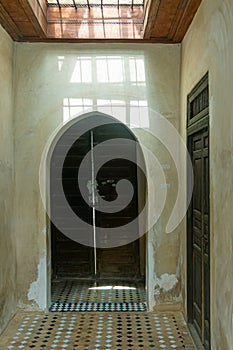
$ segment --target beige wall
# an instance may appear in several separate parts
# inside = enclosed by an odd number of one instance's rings
[[[217,350],[223,349],[228,350],[232,349],[233,339],[233,237],[232,213],[233,193],[233,100],[232,96],[233,86],[233,7],[232,0],[204,0],[186,37],[182,44],[181,98],[182,112],[182,133],[185,138],[186,112],[186,96],[205,73],[209,70],[210,96],[210,180],[211,224],[210,231],[211,241],[210,245],[211,261],[211,317],[212,349]],[[184,254],[183,261],[185,261],[185,235],[182,241]],[[182,274],[185,275],[185,264]]]
[[[13,171],[14,167],[13,162],[13,124],[12,122],[13,114],[13,43],[0,25],[0,137],[1,141],[0,154],[0,268],[0,333],[14,312],[16,307],[16,283],[15,285],[16,269],[15,240],[13,231],[14,213],[14,206],[13,202],[14,194],[14,180]]]
[[[154,307],[155,303],[172,303],[181,301],[180,290],[180,247],[179,228],[169,235],[164,232],[177,192],[177,182],[175,166],[165,149],[152,136],[148,137],[148,129],[156,131],[157,123],[153,110],[162,114],[175,126],[179,128],[179,83],[180,45],[130,45],[119,44],[115,45],[85,44],[76,45],[52,44],[16,44],[15,97],[16,187],[16,225],[18,270],[17,271],[17,286],[21,306],[30,306],[43,309],[46,305],[46,280],[47,268],[46,263],[49,259],[46,241],[49,236],[45,220],[45,213],[41,202],[39,188],[39,168],[43,149],[51,134],[68,118],[85,111],[96,110],[96,104],[107,104],[107,108],[98,106],[98,110],[105,112],[121,120],[134,130],[142,142],[156,153],[166,173],[166,180],[169,184],[166,209],[158,223],[153,227],[148,236],[149,276],[150,308]],[[106,76],[104,68],[108,61],[109,78]],[[152,109],[148,111],[146,107],[135,107],[137,103],[146,105]],[[155,180],[151,179],[149,185],[152,189]],[[137,65],[137,79],[133,66]],[[120,101],[120,106],[116,106],[116,100]],[[82,65],[82,73],[79,71],[80,65]],[[162,184],[158,183],[159,190]],[[104,101],[110,99],[115,101]],[[161,191],[165,190],[163,185]]]

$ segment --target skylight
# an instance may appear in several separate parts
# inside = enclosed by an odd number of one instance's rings
[[[143,35],[144,13],[144,0],[47,0],[47,7],[48,37],[76,39],[141,39]]]
[[[48,6],[71,7],[80,7],[85,6],[89,7],[98,6],[102,7],[107,6],[132,6],[130,7],[139,6],[143,6],[144,2],[144,0],[47,0],[47,2]]]

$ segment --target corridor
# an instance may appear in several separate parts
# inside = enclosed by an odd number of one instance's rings
[[[0,0],[0,275],[0,350],[17,349],[77,349],[164,349],[233,350],[233,221],[232,217],[233,181],[233,0],[4,0]]]

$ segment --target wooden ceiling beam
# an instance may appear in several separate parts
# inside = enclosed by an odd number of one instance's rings
[[[21,34],[17,26],[9,14],[5,9],[1,2],[0,5],[0,22],[4,28],[12,38],[13,40],[17,41],[20,39],[21,35]]]
[[[184,0],[182,1],[181,1],[179,14],[176,17],[172,28],[169,34],[169,38],[173,38],[174,41],[181,42],[183,39],[195,15],[199,6],[200,6],[202,0]]]
[[[146,5],[144,23],[144,33],[143,38],[148,40],[149,39],[150,39],[152,31],[155,25],[157,16],[158,13],[161,0],[148,0]]]
[[[0,22],[14,41],[20,41],[29,37],[36,37],[45,38],[47,33],[47,13],[44,13],[45,8],[47,12],[46,0],[42,3],[38,0],[11,0],[10,2],[6,0],[1,0],[0,5]]]
[[[148,0],[148,9],[146,14],[145,12],[144,39],[161,38],[166,38],[170,42],[175,42],[173,43],[181,42],[190,25],[197,10],[202,0],[175,0],[177,1],[169,0]]]
[[[42,26],[38,19],[39,13],[37,12],[41,11],[41,8],[39,4],[38,5],[38,0],[34,1],[33,8],[31,5],[31,1],[25,0],[19,0],[19,2],[21,6],[24,10],[28,18],[35,30],[39,37],[46,37],[47,25],[46,27]],[[47,22],[47,19],[44,20]]]

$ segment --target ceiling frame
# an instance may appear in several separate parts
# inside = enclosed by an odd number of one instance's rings
[[[122,20],[119,33],[124,33],[111,37],[111,31],[109,35],[101,34],[96,37],[82,37],[79,30],[74,28],[82,21],[81,14],[81,8],[76,4],[75,0],[71,0],[73,12],[70,24],[67,16],[69,8],[65,7],[57,0],[57,6],[60,12],[60,17],[56,19],[62,25],[63,20],[65,30],[58,33],[57,28],[51,19],[55,12],[51,12],[53,7],[47,6],[46,0],[0,0],[0,23],[15,41],[23,42],[27,41],[32,42],[125,42],[178,43],[182,41],[202,0],[144,0],[144,24],[139,25],[139,14],[138,10],[139,6],[135,4],[135,0],[130,0],[130,5],[132,13],[132,17],[128,24]],[[90,12],[90,16],[94,11],[90,0],[85,0],[88,2],[86,6]],[[90,17],[89,32],[93,31],[94,19]],[[115,6],[119,12],[123,7],[118,0]],[[103,4],[103,0],[101,0],[101,9],[105,9]],[[105,18],[102,18],[102,25],[104,28],[104,22]],[[126,35],[131,31],[132,35]]]

